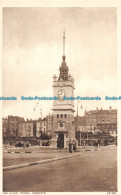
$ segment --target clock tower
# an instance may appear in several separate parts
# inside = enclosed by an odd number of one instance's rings
[[[67,64],[66,65],[65,48],[65,32],[63,35],[63,54],[62,61],[61,65],[59,69],[60,73],[58,79],[56,75],[53,76],[53,97],[58,97],[58,100],[54,100],[53,103],[53,127],[52,136],[53,144],[51,145],[55,145],[55,147],[67,148],[70,139],[73,141],[75,139],[74,120],[74,101],[72,100],[64,100],[63,96],[70,97],[74,97],[74,81],[73,77],[69,74],[69,70]]]

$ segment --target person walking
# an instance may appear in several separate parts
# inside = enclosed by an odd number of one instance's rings
[[[72,143],[70,138],[69,143],[69,153],[72,153]]]
[[[73,140],[73,150],[75,153],[76,149],[76,142],[77,141]]]

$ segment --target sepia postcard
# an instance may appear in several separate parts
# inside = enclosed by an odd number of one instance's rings
[[[0,2],[0,19],[1,55],[0,84],[1,142],[1,165],[0,163],[1,177],[0,189],[1,194],[51,194],[55,193],[74,194],[111,194],[121,195],[121,184],[120,180],[121,174],[121,143],[121,66],[121,2],[117,0],[104,1],[96,0],[83,0],[59,1],[55,0],[25,1],[24,0],[18,1],[4,0]]]

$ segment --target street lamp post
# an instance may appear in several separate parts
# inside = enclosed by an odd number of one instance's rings
[[[87,141],[88,139],[88,128],[87,130]]]
[[[42,108],[40,106],[40,117],[42,121]],[[36,111],[36,107],[39,105],[42,106],[38,103],[34,106],[33,111]]]
[[[42,120],[42,110],[41,105],[37,102],[38,103],[34,106],[33,111],[36,111],[36,109],[39,105],[40,107],[40,116],[41,122]],[[39,131],[41,132],[39,132],[42,136],[42,122],[41,123],[41,127],[39,127]]]
[[[85,114],[84,127],[84,134],[83,138],[84,142],[84,148],[85,146],[85,136],[87,132],[87,141],[88,139],[88,130],[86,131],[85,132],[86,128],[86,110],[87,106],[85,109]],[[79,120],[78,113],[78,105],[80,102],[79,100],[77,103],[77,138],[79,141],[78,137],[79,139],[78,134],[78,127],[79,123],[78,125]],[[81,145],[81,130],[79,131],[80,135],[80,147]],[[80,108],[83,109],[83,108],[82,104]]]
[[[80,142],[77,143],[81,146],[81,134],[81,130],[78,131],[79,121],[78,108],[78,106],[80,102],[79,100],[77,103],[77,140],[79,141],[80,139]],[[80,108],[83,109],[83,108],[82,104]]]
[[[88,141],[88,129],[86,127],[86,110],[87,106],[85,109],[85,114],[84,127],[84,137],[83,135],[84,146],[84,148],[86,144],[85,141],[85,136],[87,132],[87,139]],[[81,109],[83,109],[83,106],[81,104]],[[87,131],[85,131],[86,129]]]
[[[78,145],[82,146],[81,145],[81,132],[79,130],[80,134],[80,142],[79,144],[79,140],[78,127],[78,118],[79,120],[78,113],[78,103],[80,103],[80,101],[78,101],[77,104],[77,127],[76,134],[78,142]]]
[[[77,104],[77,124],[76,135],[77,141],[78,139],[78,102]],[[78,144],[79,146],[79,141]]]
[[[85,146],[85,130],[86,126],[85,128],[86,124],[86,118],[85,116],[84,127],[84,137],[83,135],[84,141],[84,148]]]

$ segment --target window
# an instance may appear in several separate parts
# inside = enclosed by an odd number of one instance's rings
[[[65,113],[65,118],[67,118],[67,115]]]
[[[61,114],[61,118],[63,118],[63,114]]]
[[[57,114],[57,118],[59,118],[59,114]]]

